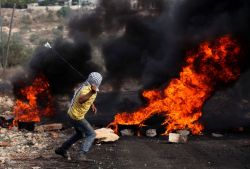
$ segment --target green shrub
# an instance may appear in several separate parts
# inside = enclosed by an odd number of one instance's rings
[[[11,38],[9,46],[8,63],[7,67],[8,67],[14,66],[26,63],[29,59],[31,57],[33,50],[31,47],[25,46],[25,45],[22,40],[21,35],[18,33],[14,33]],[[7,34],[3,34],[3,40],[4,44],[1,41],[1,45],[4,45],[4,51],[6,57],[7,43]],[[2,47],[0,50],[1,54],[2,52]]]
[[[32,44],[37,44],[39,41],[39,37],[36,33],[29,36],[31,37],[29,38],[30,42],[34,43]]]
[[[59,10],[57,12],[57,16],[59,17],[63,17],[64,18],[69,15],[71,11],[70,7],[66,6],[68,7],[63,7]]]
[[[20,27],[20,33],[25,33],[31,31],[31,29],[30,25],[26,24],[22,25]]]
[[[56,28],[54,28],[52,29],[53,37],[54,39],[61,38],[63,35],[63,27],[64,26],[60,25]]]
[[[48,12],[47,21],[51,22],[55,21],[55,17],[53,16],[55,16],[53,11],[49,10]]]
[[[23,15],[21,18],[21,23],[24,24],[32,24],[32,20],[29,15]]]

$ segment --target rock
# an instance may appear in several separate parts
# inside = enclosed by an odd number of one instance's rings
[[[169,133],[169,142],[178,143],[179,143],[180,135],[181,134],[175,133]]]
[[[5,141],[0,141],[0,147],[9,147],[11,144],[9,142]]]
[[[186,143],[188,138],[188,135],[184,135],[177,133],[170,133],[169,136],[169,142],[178,143]]]
[[[5,111],[4,110],[3,115],[13,116],[14,118],[13,112],[9,111]]]
[[[0,97],[0,108],[4,111],[9,110],[7,111],[11,111],[13,106],[14,106],[14,101],[11,101],[13,100],[9,97],[7,96],[4,96]]]
[[[42,132],[46,131],[59,130],[63,128],[61,127],[63,127],[61,123],[52,123],[54,124],[49,124],[37,126],[35,127],[35,131]]]
[[[33,169],[40,169],[42,167],[36,166],[34,167],[31,168]]]
[[[0,133],[6,133],[7,131],[7,129],[5,128],[0,128]]]
[[[50,132],[52,138],[55,139],[59,138],[59,133],[55,132]]]
[[[182,129],[184,130],[179,130],[176,132],[182,135],[186,136],[190,134],[190,131],[188,130]]]
[[[213,137],[217,137],[218,138],[223,137],[223,135],[218,133],[213,133],[211,134]]]
[[[134,131],[131,129],[124,129],[120,131],[121,135],[124,136],[133,136],[134,135]]]
[[[119,136],[116,134],[115,134],[113,130],[109,128],[99,128],[101,129],[97,129],[95,130],[96,134],[96,138],[98,141],[99,142],[113,142],[119,139]]]
[[[17,132],[18,131],[18,127],[14,126],[10,128],[12,131],[16,131]]]
[[[146,132],[146,136],[150,137],[154,137],[158,134],[157,133],[156,129],[148,129]]]
[[[6,162],[6,158],[4,157],[0,157],[0,164],[4,164]]]
[[[14,102],[9,98],[8,98],[5,103],[8,107],[13,107],[14,106]]]

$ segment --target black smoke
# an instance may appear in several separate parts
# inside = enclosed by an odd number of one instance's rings
[[[135,7],[131,6],[130,1],[126,0],[117,1],[115,0],[101,0],[99,6],[93,11],[82,14],[76,13],[72,15],[68,23],[69,36],[70,40],[59,39],[53,43],[53,49],[43,48],[43,47],[36,51],[29,65],[29,70],[34,74],[42,73],[46,75],[55,93],[68,93],[76,83],[83,81],[89,72],[94,71],[101,71],[100,66],[96,65],[91,54],[93,41],[99,43],[102,48],[102,56],[105,63],[104,68],[106,69],[105,80],[120,88],[120,84],[127,79],[136,79],[146,88],[159,87],[168,82],[170,78],[178,76],[181,67],[187,50],[197,47],[199,43],[205,40],[210,40],[229,33],[241,43],[243,48],[242,66],[243,70],[249,67],[249,52],[248,48],[250,43],[249,23],[250,17],[249,11],[250,7],[250,2],[243,0],[234,1],[226,0],[217,1],[215,0],[159,0],[155,1],[145,0],[139,0]],[[73,70],[69,64],[77,70]]]
[[[89,72],[94,71],[98,71],[98,66],[91,62],[91,48],[87,41],[79,38],[79,39],[72,41],[59,41],[61,40],[56,41],[51,50],[45,47],[38,50],[31,61],[29,66],[33,73],[39,74],[40,73],[44,74],[48,79],[50,83],[53,92],[58,93],[66,93],[70,91],[77,83],[82,82],[87,78]]]
[[[169,0],[164,2],[164,8],[159,15],[150,18],[146,18],[136,14],[130,16],[126,23],[124,36],[109,41],[103,45],[103,52],[106,63],[106,67],[108,71],[108,77],[113,78],[124,78],[133,77],[139,79],[145,88],[150,87],[160,86],[168,81],[170,77],[177,76],[180,69],[183,63],[183,58],[185,57],[186,51],[197,47],[200,42],[207,40],[211,40],[223,35],[227,34],[231,35],[242,43],[244,54],[242,58],[247,59],[242,63],[243,69],[249,67],[249,60],[246,56],[250,53],[248,49],[250,36],[249,32],[250,2],[243,0],[238,1],[222,0],[223,1],[209,0],[202,1],[196,0],[173,1]]]
[[[51,90],[53,94],[70,94],[75,85],[85,80],[90,72],[100,70],[99,66],[98,66],[91,61],[91,47],[87,40],[81,36],[80,37],[76,37],[72,40],[65,40],[59,39],[52,44],[52,48],[42,47],[36,50],[27,68],[25,75],[21,74],[17,74],[13,79],[14,83],[14,93],[18,93],[19,90],[25,86],[30,84],[37,76],[41,75],[45,75],[49,82]]]

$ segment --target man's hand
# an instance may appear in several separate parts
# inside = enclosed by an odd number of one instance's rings
[[[97,109],[94,104],[91,105],[92,109],[92,110],[96,116],[97,110]]]
[[[91,91],[85,95],[80,95],[78,101],[80,104],[81,104],[87,101],[91,96],[97,92],[96,89],[97,91],[97,87],[93,85],[91,85]]]
[[[91,85],[91,88],[94,93],[98,92],[97,91],[97,87],[93,85]]]

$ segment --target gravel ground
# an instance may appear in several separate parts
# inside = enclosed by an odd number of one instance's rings
[[[210,135],[194,136],[190,136],[187,144],[171,144],[167,142],[167,137],[154,138],[138,137],[134,136],[128,137],[121,137],[121,139],[113,143],[95,144],[90,152],[89,151],[88,157],[95,160],[95,162],[84,162],[76,161],[79,143],[73,146],[70,150],[73,161],[68,161],[54,154],[54,148],[63,142],[70,134],[73,130],[68,130],[59,132],[59,137],[55,139],[45,139],[50,140],[47,146],[38,151],[40,155],[36,155],[32,156],[29,154],[16,155],[4,163],[0,165],[0,168],[17,169],[58,169],[82,168],[97,169],[140,169],[144,168],[153,169],[229,169],[250,169],[250,133],[238,134],[224,134],[223,137],[217,138]],[[43,136],[50,137],[51,134],[45,135]],[[5,149],[0,149],[2,152]]]

